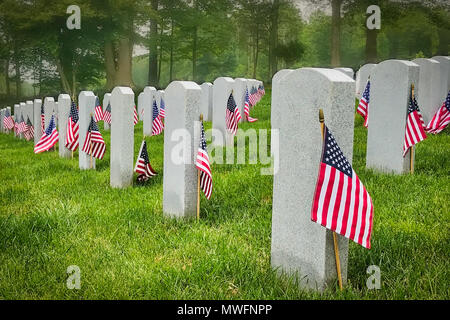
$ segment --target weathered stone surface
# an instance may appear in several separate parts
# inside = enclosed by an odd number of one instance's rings
[[[40,139],[42,135],[41,132],[41,112],[42,100],[40,99],[34,99],[33,104],[34,115],[33,113],[34,121],[34,144],[36,145]]]
[[[234,80],[233,89],[233,95],[235,99],[237,105],[241,114],[241,121],[239,122],[246,122],[247,120],[244,113],[245,95],[246,90],[247,86],[247,80],[243,78],[237,78]]]
[[[164,100],[165,96],[165,91],[163,90],[158,90],[155,95],[155,99],[157,103],[158,109],[160,109],[161,105],[161,100]]]
[[[110,170],[110,185],[114,188],[124,188],[132,185],[133,173],[134,149],[134,93],[132,89],[128,87],[117,87],[112,91],[111,102],[112,113],[111,134],[111,147]]]
[[[107,93],[104,95],[103,102],[103,111],[104,113],[107,107],[110,102],[111,97],[111,93]],[[105,131],[109,131],[110,129],[110,124],[104,121],[104,129]]]
[[[210,82],[206,82],[201,85],[202,92],[200,108],[201,112],[203,115],[205,121],[212,121],[213,105],[213,86]]]
[[[18,121],[22,121],[21,120],[22,115],[26,121],[26,103],[24,102],[20,102],[20,105],[18,113]],[[20,139],[24,139],[24,134],[22,133],[20,133],[19,136]]]
[[[313,68],[302,68],[286,74],[274,89],[276,98],[284,95],[284,99],[273,112],[289,115],[283,119],[283,125],[278,126],[280,143],[285,148],[280,148],[279,155],[280,169],[274,174],[273,199],[271,263],[273,267],[290,274],[298,274],[301,287],[322,291],[337,278],[332,232],[311,221],[311,210],[318,174],[323,142],[318,116],[320,107],[324,110],[325,123],[332,132],[348,160],[352,162],[354,118],[354,103],[355,81],[337,70]],[[342,276],[344,283],[347,277],[348,239],[338,236]]]
[[[234,136],[227,131],[226,126],[226,112],[228,99],[233,89],[234,83],[235,82],[232,78],[226,77],[219,77],[214,81],[213,100],[213,122],[212,124],[213,130],[220,132],[222,138],[218,136],[214,136],[213,144],[217,146],[232,145],[234,140]]]
[[[164,133],[164,165],[163,188],[163,210],[165,215],[173,217],[195,217],[197,208],[197,170],[195,166],[195,160],[199,143],[199,123],[201,90],[200,86],[193,82],[187,81],[174,81],[166,88],[166,104],[171,107],[166,109],[166,125]]]
[[[33,125],[34,125],[34,114],[33,101],[28,100],[27,102],[26,100],[26,115],[24,115],[24,119],[26,123],[28,118]]]
[[[44,106],[45,124],[45,128],[47,128],[50,122],[52,114],[53,115],[54,115],[55,107],[55,102],[53,97],[45,97],[44,100]],[[56,120],[56,113],[55,115],[55,122]]]
[[[145,87],[144,90],[144,96],[143,100],[144,108],[143,132],[144,136],[151,136],[152,134],[153,110],[152,112],[153,101],[156,99],[156,94],[157,90],[153,87]]]
[[[340,68],[335,68],[333,69],[341,72],[345,74],[351,78],[352,79],[354,79],[354,70],[352,68],[344,67],[338,67]]]
[[[410,152],[403,158],[403,148],[407,115],[411,85],[414,84],[416,88],[415,93],[420,97],[419,66],[413,62],[400,60],[387,60],[377,65],[373,70],[371,74],[371,89],[369,123],[367,145],[366,167],[375,169],[380,171],[400,174],[405,173],[410,171]]]
[[[448,56],[436,56],[431,59],[438,61],[440,63],[441,75],[441,81],[440,79],[441,85],[440,93],[441,103],[443,103],[444,102],[450,89],[450,57]]]
[[[360,99],[364,91],[369,77],[371,73],[371,72],[376,65],[376,64],[369,63],[364,65],[357,71],[356,76],[356,95],[357,99]]]
[[[420,66],[419,73],[419,86],[418,91],[420,94],[416,95],[418,104],[426,125],[429,123],[436,112],[442,104],[443,100],[440,99],[441,77],[441,71],[440,64],[438,61],[431,59],[419,58],[412,61]]]
[[[4,132],[3,123],[4,118],[5,110],[3,107],[1,110],[0,108],[0,132],[2,133]]]
[[[58,97],[58,109],[57,107],[59,121],[58,122],[59,146],[59,156],[62,158],[71,158],[72,154],[71,150],[67,149],[65,145],[67,134],[67,127],[71,106],[71,97],[67,94],[60,94]]]
[[[79,101],[79,161],[79,167],[81,170],[94,169],[96,163],[95,158],[92,158],[92,169],[91,166],[91,158],[89,154],[82,151],[83,146],[85,141],[87,132],[91,119],[94,115],[95,109],[96,97],[93,92],[89,91],[82,91],[79,95],[78,101]]]

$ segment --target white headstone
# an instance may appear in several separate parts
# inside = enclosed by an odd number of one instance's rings
[[[155,97],[157,104],[159,110],[161,106],[161,99],[164,100],[165,95],[165,91],[163,90],[158,90],[155,95]]]
[[[204,121],[212,121],[213,105],[213,86],[210,82],[206,82],[201,85],[202,92],[200,110],[204,117]]]
[[[441,71],[440,64],[438,61],[431,59],[419,58],[412,61],[420,66],[419,75],[419,85],[417,99],[418,105],[426,125],[429,123],[436,112],[442,104],[443,100],[440,99],[441,77]]]
[[[70,114],[71,104],[71,97],[67,94],[60,94],[58,97],[58,109],[57,107],[59,121],[58,122],[59,146],[59,156],[63,158],[70,158],[72,154],[71,150],[65,147],[65,143],[67,135],[67,129],[68,119]]]
[[[133,174],[134,150],[134,93],[132,89],[128,87],[117,87],[112,91],[111,100],[112,117],[111,130],[111,145],[110,168],[110,185],[114,188],[125,188],[132,185]]]
[[[34,99],[33,104],[34,116],[33,114],[34,120],[34,144],[36,145],[40,139],[42,135],[41,130],[41,112],[42,100],[40,99]]]
[[[408,107],[410,95],[411,85],[414,84],[417,96],[420,96],[419,70],[419,66],[413,62],[400,60],[387,60],[377,65],[373,70],[371,74],[371,89],[367,146],[366,167],[376,169],[383,172],[395,173],[399,174],[409,172],[410,170],[410,152],[403,158],[403,148]]]
[[[107,93],[104,95],[103,102],[103,111],[104,113],[106,109],[109,103],[110,103],[111,93]],[[110,124],[105,121],[104,122],[104,130],[106,131],[110,130]],[[111,107],[112,109],[112,106]]]
[[[144,111],[143,130],[143,134],[146,136],[151,136],[152,134],[153,111],[153,101],[155,100],[156,92],[157,90],[153,87],[145,87],[143,93],[144,91],[143,105],[144,103]]]
[[[195,159],[197,154],[199,142],[199,123],[201,90],[200,86],[193,82],[187,81],[174,81],[166,88],[166,103],[171,107],[166,110],[166,124],[164,134],[164,164],[163,187],[163,211],[165,215],[175,217],[195,217],[197,208],[197,170],[195,166]]]
[[[440,96],[441,104],[444,102],[450,89],[450,57],[446,56],[436,56],[432,58],[440,63],[441,74],[441,78],[440,82],[441,82]]]
[[[234,80],[233,91],[233,95],[236,103],[239,109],[241,116],[241,122],[246,122],[247,120],[244,113],[245,95],[245,94],[247,87],[247,80],[242,78],[237,78]]]
[[[345,67],[342,67],[338,68],[334,68],[334,69],[343,73],[350,77],[352,79],[354,79],[354,70],[351,68]]]
[[[278,109],[272,111],[287,115],[277,128],[271,127],[279,130],[279,143],[284,147],[279,150],[279,170],[274,174],[273,197],[271,261],[273,267],[289,274],[298,274],[301,287],[322,291],[337,279],[336,265],[332,232],[316,223],[311,221],[311,211],[318,174],[323,142],[319,120],[319,108],[324,109],[325,124],[330,129],[347,159],[351,162],[353,151],[354,103],[355,81],[337,70],[313,68],[301,68],[286,74],[274,89],[281,92],[274,92],[275,97],[285,97],[278,103]],[[346,238],[338,236],[338,242],[343,282],[345,283],[347,276],[348,242]]]
[[[360,99],[364,91],[369,77],[371,73],[371,72],[376,65],[376,64],[369,63],[364,65],[357,71],[356,76],[356,95],[357,99]]]
[[[79,169],[84,170],[90,169],[91,158],[89,154],[82,151],[83,144],[84,144],[88,128],[92,117],[95,113],[95,109],[96,97],[93,92],[89,91],[82,91],[79,95],[78,101],[79,101],[79,161]],[[92,158],[92,169],[95,169],[95,158]]]
[[[143,118],[142,111],[144,107],[144,102],[143,104],[144,97],[144,93],[142,92],[138,95],[137,104],[137,108],[139,120],[143,121]]]
[[[19,115],[18,121],[21,121],[22,116],[26,122],[26,104],[25,102],[21,102],[20,105],[20,110],[18,114],[18,117]],[[24,139],[24,134],[22,133],[20,133],[19,136],[20,139]]]
[[[227,131],[226,126],[226,112],[228,99],[233,89],[234,83],[235,82],[232,78],[226,77],[219,77],[214,81],[213,100],[213,121],[212,125],[213,129],[219,131],[224,139],[220,139],[215,135],[213,143],[216,146],[232,145],[234,140],[234,136]]]
[[[26,100],[26,115],[24,115],[24,119],[26,123],[28,118],[34,127],[34,114],[33,101],[28,100],[27,102]]]
[[[44,105],[45,123],[45,129],[47,128],[50,122],[51,118],[54,113],[55,107],[55,102],[53,97],[46,97],[44,100]],[[55,117],[56,119],[56,115],[55,113]]]
[[[0,108],[0,132],[2,133],[4,132],[3,123],[4,118],[5,110],[3,107],[1,110]]]

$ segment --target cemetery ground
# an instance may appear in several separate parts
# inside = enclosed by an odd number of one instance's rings
[[[356,115],[353,166],[374,200],[374,227],[371,251],[351,242],[349,250],[348,283],[341,293],[336,283],[322,294],[298,290],[295,277],[277,276],[270,263],[272,193],[272,177],[260,175],[261,165],[212,165],[214,189],[211,201],[201,199],[201,221],[164,218],[162,211],[163,135],[148,138],[150,161],[159,175],[144,186],[136,186],[122,190],[109,188],[110,133],[102,130],[108,148],[104,160],[97,161],[97,171],[79,171],[77,155],[73,160],[58,158],[57,151],[34,155],[32,143],[16,139],[11,135],[0,134],[0,299],[450,299],[450,232],[450,187],[450,129],[437,136],[431,136],[417,146],[415,174],[400,176],[376,173],[365,169],[366,132],[360,116]],[[241,124],[241,128],[270,128],[270,90],[251,113],[260,120],[252,124]],[[81,268],[81,290],[69,290],[66,286],[66,268],[75,264]],[[371,264],[381,268],[381,290],[369,290],[365,284],[369,275],[365,272]],[[135,128],[135,160],[142,138],[142,121]]]

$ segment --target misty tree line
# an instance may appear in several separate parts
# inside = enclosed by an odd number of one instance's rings
[[[73,96],[81,90],[88,89],[104,92],[118,85],[140,88],[146,85],[163,87],[173,80],[211,81],[220,76],[258,78],[268,82],[279,69],[306,66],[347,66],[356,69],[362,64],[392,58],[410,59],[418,56],[447,55],[450,41],[449,10],[446,1],[330,0],[304,0],[308,5],[331,11],[331,17],[318,9],[306,22],[292,0],[76,0],[58,0],[1,0],[0,5],[0,94],[3,100],[27,96],[40,96],[66,92]],[[366,25],[366,8],[373,3],[379,5],[382,13],[382,30],[367,30]],[[66,27],[67,7],[74,4],[81,8],[81,30],[70,30]],[[132,50],[138,46],[150,53],[135,57]],[[30,89],[25,87],[30,80],[33,84]]]

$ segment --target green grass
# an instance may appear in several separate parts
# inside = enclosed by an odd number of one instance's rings
[[[374,173],[365,169],[366,130],[362,126],[362,121],[358,115],[355,122],[354,168],[370,193],[375,207],[372,249],[367,250],[351,242],[349,252],[348,286],[340,293],[336,285],[320,294],[299,290],[294,278],[278,277],[270,265],[272,177],[260,175],[261,165],[213,165],[214,193],[211,202],[201,198],[201,222],[164,218],[162,212],[162,174],[147,185],[118,190],[109,188],[109,152],[97,165],[97,171],[79,171],[77,160],[60,159],[55,151],[34,156],[31,142],[16,139],[11,135],[0,134],[0,299],[382,299],[449,299],[449,256],[450,140],[449,131],[431,137],[417,146],[416,174],[398,176]],[[270,91],[251,114],[261,120],[241,127],[270,128]],[[163,173],[163,136],[149,138],[150,159],[156,171]],[[81,290],[67,290],[66,285],[66,269],[70,264],[81,267]],[[366,286],[368,265],[378,265],[381,269],[381,290],[368,290]],[[138,151],[142,135],[142,123],[135,128],[135,155]],[[109,146],[110,133],[103,133]]]

